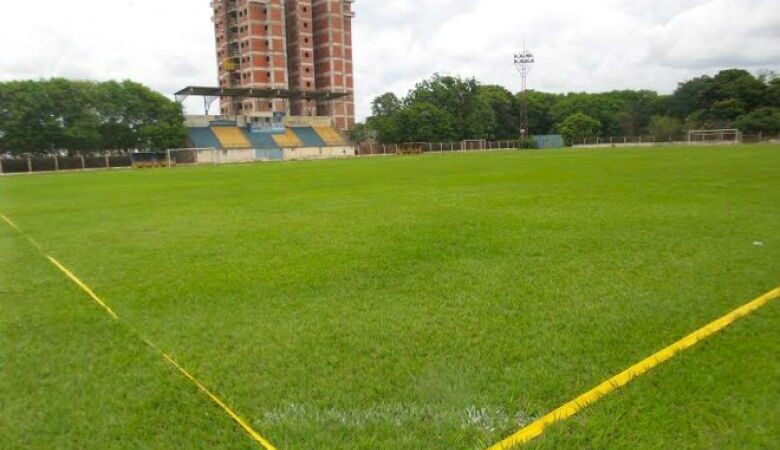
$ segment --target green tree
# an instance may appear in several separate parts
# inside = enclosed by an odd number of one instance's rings
[[[6,83],[0,83],[0,150],[16,154],[41,152],[55,148],[62,139],[62,129],[64,125],[61,118],[57,115],[47,91],[33,81],[13,81]]]
[[[747,71],[739,69],[730,69],[719,72],[706,87],[701,94],[702,104],[701,109],[711,108],[717,103],[729,100],[735,100],[744,106],[747,110],[751,110],[757,107],[766,105],[767,95],[767,88],[766,84],[758,79]]]
[[[486,138],[494,140],[513,139],[520,135],[519,126],[519,111],[518,106],[511,92],[503,87],[495,85],[479,85],[477,95],[485,105],[487,105],[491,111],[487,116],[488,126],[486,133]]]
[[[780,108],[770,107],[764,107],[753,111],[740,117],[735,124],[741,131],[749,133],[780,133]]]
[[[403,106],[401,100],[393,93],[385,93],[375,99],[372,103],[372,114],[375,116],[384,116],[388,117],[400,112]]]
[[[354,126],[350,131],[350,140],[354,143],[358,144],[372,138],[370,130],[365,123],[358,122]]]
[[[562,129],[571,129],[573,118],[582,119],[581,114],[594,119],[601,127],[596,130],[587,129],[586,137],[600,134],[604,136],[638,135],[649,133],[660,139],[679,134],[682,129],[733,127],[738,120],[764,106],[780,107],[780,78],[769,72],[757,77],[743,70],[732,69],[722,71],[713,77],[703,76],[680,83],[673,95],[659,95],[655,92],[644,90],[626,90],[592,94],[588,93],[555,94],[532,91],[527,92],[529,126],[532,134],[550,134]],[[429,105],[448,116],[452,139],[515,139],[519,133],[520,109],[520,97],[499,86],[479,84],[475,79],[436,75],[416,85],[402,101],[392,94],[386,94],[377,98],[372,105],[373,116],[367,119],[366,125],[382,142],[401,142],[421,133],[408,126],[426,126],[421,120],[412,120],[416,114],[405,114],[402,124],[398,117],[414,105]],[[766,110],[753,118],[767,118]],[[582,130],[576,130],[575,134],[582,135]]]
[[[367,119],[365,128],[381,142],[390,143],[400,142],[401,140],[396,116],[403,110],[403,104],[394,93],[385,93],[375,99],[372,103],[372,116]]]
[[[603,95],[617,103],[618,107],[617,118],[620,130],[619,134],[626,136],[637,136],[642,134],[647,130],[651,117],[659,112],[662,103],[660,97],[656,92],[644,90],[637,91],[614,91]]]
[[[390,143],[396,143],[401,141],[400,131],[397,118],[398,114],[394,114],[393,116],[373,116],[368,118],[366,122],[366,126],[379,142]]]
[[[144,86],[129,81],[100,83],[68,80],[56,78],[42,81],[14,81],[0,84],[0,151],[17,153],[62,150],[75,152],[105,150],[153,149],[157,150],[182,146],[186,136],[181,106]]]
[[[136,148],[156,150],[181,146],[186,138],[186,131],[183,126],[183,113],[179,104],[171,101],[164,96],[140,84],[125,80],[121,85],[123,97],[127,103],[124,106],[124,114],[121,123],[130,129],[135,141]]]
[[[768,82],[767,91],[767,105],[776,107],[780,107],[780,77],[777,77]]]
[[[458,138],[453,126],[453,119],[447,112],[427,103],[419,102],[407,107],[397,114],[396,119],[401,133],[399,141],[408,142],[432,142],[449,141]]]
[[[589,116],[599,122],[601,128],[600,133],[607,135],[621,135],[621,129],[619,113],[621,112],[621,103],[614,96],[606,95],[596,95],[584,93],[573,93],[567,95],[559,100],[550,110],[550,114],[555,123],[559,125],[566,119],[575,114],[580,113]]]
[[[709,116],[716,121],[726,126],[730,124],[740,116],[746,113],[746,105],[741,101],[735,98],[730,98],[728,99],[719,101],[714,103],[709,110]]]
[[[489,129],[495,129],[494,122],[495,118],[489,104],[482,98],[478,96],[479,85],[474,78],[463,79],[459,77],[444,76],[436,74],[431,78],[418,83],[406,98],[404,103],[407,107],[422,103],[427,104],[447,114],[451,119],[455,139],[473,139],[486,138]]]
[[[564,119],[558,126],[558,130],[564,137],[568,143],[576,143],[581,141],[586,138],[590,138],[598,136],[602,126],[598,120],[583,113],[577,112]]]
[[[668,112],[675,117],[682,119],[686,118],[698,110],[709,108],[709,105],[704,103],[704,94],[709,88],[712,82],[712,78],[708,76],[703,76],[680,83],[669,101],[668,108]]]
[[[555,133],[555,119],[551,116],[550,112],[555,106],[558,101],[564,97],[563,95],[546,93],[537,91],[528,91],[526,95],[528,100],[528,115],[530,134],[544,135]],[[519,121],[520,113],[519,114],[521,98],[519,93],[515,98],[517,114],[515,119]]]
[[[679,138],[685,129],[682,120],[675,117],[665,116],[651,116],[648,132],[659,141]]]

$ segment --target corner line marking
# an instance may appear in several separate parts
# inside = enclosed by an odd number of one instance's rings
[[[163,351],[152,341],[135,330],[127,324],[123,324],[135,334],[141,341],[154,350],[166,361],[191,382],[214,403],[218,406],[254,440],[266,450],[277,450],[271,443],[256,431],[241,417],[221,399],[185,369],[168,354]],[[115,320],[121,322],[118,315],[86,284],[55,258],[43,252],[41,247],[35,240],[28,236],[9,218],[0,213],[0,218],[24,237],[46,257],[53,265],[82,290],[107,313]]]
[[[526,444],[544,433],[548,427],[558,422],[568,419],[597,401],[629,383],[657,366],[669,360],[729,326],[735,321],[752,313],[780,297],[780,286],[756,299],[738,308],[641,361],[561,406],[498,443],[488,448],[488,450],[508,450],[514,447]]]

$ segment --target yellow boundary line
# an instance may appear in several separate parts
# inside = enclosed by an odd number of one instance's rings
[[[693,347],[701,341],[719,332],[737,320],[750,314],[780,297],[780,286],[703,327],[689,335],[634,365],[546,415],[490,448],[487,450],[507,450],[513,447],[525,444],[542,435],[549,426],[557,422],[566,420],[605,396],[622,387],[653,368],[671,359],[681,352]]]
[[[164,352],[153,342],[128,325],[123,323],[127,327],[135,334],[148,346],[156,351],[162,358],[176,369],[182,375],[191,382],[215,404],[219,407],[235,422],[256,442],[267,450],[277,450],[271,443],[255,430],[227,404],[185,369],[168,354]],[[59,270],[82,290],[114,320],[120,321],[119,316],[87,285],[55,258],[44,253],[41,246],[33,239],[29,237],[7,216],[0,214],[0,218],[21,235],[26,238],[37,249]]]
[[[550,425],[567,419],[659,365],[673,358],[678,354],[696,345],[703,340],[721,331],[739,319],[752,313],[780,297],[780,287],[773,290],[714,321],[616,375],[592,389],[549,413],[500,442],[488,448],[488,450],[508,450],[516,446],[523,445],[542,435]],[[245,431],[254,440],[267,450],[277,450],[265,438],[253,429],[250,425],[171,357],[150,340],[137,333],[144,343],[156,351],[168,362],[205,394]],[[48,255],[43,254],[49,261],[85,292],[115,320],[120,320],[115,312],[84,283],[56,259]],[[10,219],[4,215],[0,215],[4,221],[43,253],[39,244],[29,237]]]

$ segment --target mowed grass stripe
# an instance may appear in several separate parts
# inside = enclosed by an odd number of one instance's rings
[[[780,286],[771,291],[712,322],[609,379],[594,388],[523,428],[516,433],[488,449],[489,450],[507,450],[514,447],[525,444],[542,435],[550,425],[568,419],[582,410],[654,368],[724,329],[739,319],[752,313],[780,297]]]
[[[148,346],[154,350],[168,363],[191,382],[215,404],[219,407],[255,441],[267,450],[277,450],[271,443],[252,427],[227,404],[182,366],[171,356],[159,348],[156,344],[129,325],[123,323],[129,330]],[[53,265],[82,290],[114,320],[119,321],[119,317],[91,288],[60,262],[50,255],[43,254]],[[42,253],[42,248],[35,240],[27,236],[17,224],[4,214],[0,214],[1,218],[12,228],[25,238]]]
[[[706,323],[740,306],[746,294],[775,287],[780,279],[780,153],[777,146],[689,147],[510,152],[328,161],[302,164],[210,166],[173,170],[101,172],[45,177],[0,178],[0,207],[111,304],[124,322],[135,324],[233,406],[278,447],[294,449],[484,449]],[[168,390],[148,400],[134,385],[126,414],[118,405],[117,380],[89,378],[89,405],[112,401],[127,419],[156,417],[144,423],[145,431],[167,421],[153,400],[176,403],[171,412],[201,420],[190,428],[176,418],[171,440],[186,448],[209,447],[199,427],[231,435],[223,448],[257,445],[224,412],[178,378],[155,352],[139,348],[174,379],[146,373],[126,360],[124,379],[147,376],[148,387],[169,380]],[[79,289],[16,239],[16,253],[0,251],[8,288],[26,304],[16,306],[14,354],[43,349],[52,353],[75,336],[54,308],[14,285],[16,261],[37,260],[55,282],[39,287],[49,301],[62,289]],[[690,421],[696,425],[715,423],[704,442],[748,442],[757,448],[766,441],[756,427],[778,430],[772,418],[780,391],[761,386],[766,402],[755,401],[756,413],[746,417],[735,388],[729,404],[690,392],[691,380],[676,378],[667,388],[681,391],[676,404],[691,403],[705,418]],[[52,382],[51,394],[35,392],[35,382],[6,377],[5,409],[19,411],[36,399],[39,416],[27,418],[31,435],[65,412],[70,423],[55,436],[73,436],[80,410],[63,408],[75,391],[61,378]],[[57,365],[32,355],[21,362],[34,373],[91,365],[90,345],[83,344],[80,352]],[[101,428],[79,448],[100,448],[141,433]],[[633,383],[559,426],[567,429],[629,393],[637,398],[638,385]],[[648,385],[702,348],[714,347],[735,354],[716,342],[697,346],[636,381]],[[44,342],[23,326],[26,318],[39,314],[54,323]],[[90,303],[70,296],[72,307],[112,328]],[[666,415],[642,415],[648,425],[640,436],[653,448],[652,421],[664,422]],[[583,425],[580,440],[599,435],[605,449],[621,428],[608,437]],[[684,433],[672,433],[671,445],[691,446]],[[6,447],[25,447],[24,434],[16,433]],[[532,445],[547,443],[559,427],[554,426]],[[756,324],[757,314],[723,332]],[[662,401],[646,388],[644,405]],[[769,363],[744,370],[749,380]],[[142,343],[118,333],[119,343]],[[742,361],[732,357],[723,361],[738,368]],[[745,380],[738,389],[759,389]],[[635,408],[615,416],[640,414]]]

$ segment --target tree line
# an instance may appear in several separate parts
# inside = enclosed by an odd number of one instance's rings
[[[530,133],[535,135],[562,134],[568,142],[589,138],[617,136],[654,136],[658,139],[679,138],[690,129],[738,128],[747,133],[780,133],[780,77],[771,71],[756,76],[744,70],[729,69],[712,76],[703,76],[680,83],[672,95],[661,95],[651,90],[624,90],[601,93],[579,93],[557,94],[532,91],[527,92]],[[436,75],[416,85],[403,99],[389,92],[372,101],[372,115],[362,124],[358,124],[353,133],[355,140],[373,139],[386,143],[459,141],[469,139],[504,140],[517,139],[520,135],[520,119],[521,97],[500,86],[480,84],[476,79]]]
[[[57,78],[48,80],[32,81],[15,81],[0,83],[0,153],[20,154],[25,153],[78,152],[148,150],[160,150],[182,146],[187,137],[181,105],[142,85],[131,81],[115,82],[76,81]]]

